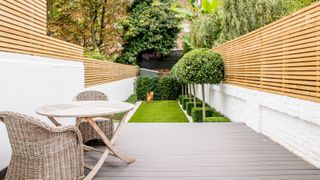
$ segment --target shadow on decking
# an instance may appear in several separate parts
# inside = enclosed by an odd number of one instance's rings
[[[264,136],[255,132],[242,123],[229,123],[219,124],[215,123],[213,124],[126,124],[120,132],[119,137],[115,144],[120,151],[137,159],[135,163],[128,165],[110,156],[100,170],[95,179],[122,180],[156,180],[161,179],[166,180],[170,179],[187,180],[228,180],[232,179],[251,180],[266,179],[271,180],[286,179],[290,180],[299,179],[309,179],[320,180],[320,170],[309,164],[271,140]],[[93,162],[99,155],[91,152],[86,154],[86,162]]]

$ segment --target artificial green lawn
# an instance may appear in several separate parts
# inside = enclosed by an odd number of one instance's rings
[[[131,118],[129,122],[135,123],[136,122],[142,123],[146,122],[151,123],[172,123],[189,122],[185,115],[180,108],[178,104],[178,102],[173,100],[174,101],[155,101],[151,103],[143,102],[135,113]]]

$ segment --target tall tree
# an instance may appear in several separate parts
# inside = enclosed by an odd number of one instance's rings
[[[126,10],[129,4],[129,0],[48,0],[48,35],[85,47],[85,51],[91,51],[106,55],[110,55],[120,50],[121,44],[120,31],[118,23],[126,14]]]
[[[135,64],[137,56],[141,53],[149,51],[156,53],[168,53],[170,49],[175,48],[177,36],[180,31],[180,25],[181,19],[177,16],[177,12],[173,11],[171,0],[135,0],[134,2],[128,11],[128,15],[126,19],[122,22],[123,32],[123,37],[122,35],[124,41],[122,54],[117,60],[118,62],[130,64]]]

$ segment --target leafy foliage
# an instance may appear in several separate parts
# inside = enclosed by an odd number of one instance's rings
[[[182,98],[182,106],[183,110],[186,110],[186,104],[190,102],[190,100],[188,96],[184,96],[186,97]]]
[[[221,23],[222,29],[221,36],[217,43],[218,44],[234,39],[266,25],[282,17],[298,10],[315,2],[320,0],[224,0],[221,11],[222,11],[222,18]]]
[[[200,15],[192,21],[191,26],[190,38],[192,47],[197,48],[211,48],[216,40],[219,38],[221,30],[220,21],[220,20],[219,16]]]
[[[193,121],[194,122],[202,122],[203,118],[202,113],[202,108],[200,107],[195,107],[197,108],[193,108],[191,114]],[[205,107],[205,116],[207,117],[211,117],[213,113],[213,110],[209,107]]]
[[[137,78],[136,83],[136,89],[137,99],[140,100],[146,100],[146,96],[148,92],[155,91],[157,86],[155,85],[158,83],[159,79],[158,77],[153,77],[141,76]]]
[[[230,119],[226,117],[206,117],[203,122],[230,122]]]
[[[171,72],[177,79],[183,82],[193,84],[219,84],[223,80],[224,76],[224,65],[221,56],[217,53],[211,50],[212,49],[208,49],[202,48],[204,49],[198,49],[191,51],[183,56],[173,68]]]
[[[176,45],[177,36],[180,30],[180,25],[181,19],[178,17],[176,12],[171,8],[171,4],[169,1],[159,0],[135,0],[128,12],[128,16],[122,23],[123,33],[122,37],[124,41],[122,55],[116,60],[119,62],[129,64],[136,64],[136,57],[141,53],[151,50],[155,52],[166,53]]]
[[[190,36],[191,35],[187,34],[185,35],[184,35],[182,40],[183,46],[183,53],[185,54],[194,49],[194,48],[191,42]]]
[[[47,1],[48,11],[48,35],[71,43],[83,46],[87,52],[86,56],[89,57],[101,59],[108,59],[119,52],[121,43],[120,32],[118,22],[126,15],[126,11],[129,1],[121,0],[49,0]]]
[[[286,10],[283,6],[282,0],[224,0],[222,8],[222,13],[223,13],[221,25],[222,25],[221,42],[225,42],[233,39],[252,31],[257,29],[278,19],[282,17],[282,16],[286,14]]]
[[[157,88],[159,93],[158,98],[162,100],[176,100],[179,95],[181,91],[181,87],[180,89],[181,84],[177,82],[177,80],[171,76],[163,76],[159,81],[157,85]]]
[[[178,98],[180,104],[182,105],[182,101],[184,97],[185,98],[188,97],[184,95],[179,95]]]
[[[288,14],[296,11],[304,7],[308,6],[313,3],[316,2],[320,1],[318,0],[284,0],[283,3],[284,9],[285,7],[286,14]]]
[[[222,3],[222,1],[220,0],[202,0],[201,3],[197,3],[199,2],[195,0],[186,0],[185,2],[183,1],[180,2],[180,5],[178,5],[174,8],[175,10],[176,11],[185,18],[191,20],[196,17],[202,14],[207,14],[211,16],[217,15],[219,13],[219,9]]]
[[[157,100],[176,100],[181,92],[180,86],[181,86],[179,82],[174,78],[170,76],[164,76],[160,78],[158,77],[154,77],[140,76],[136,81],[136,89],[137,99],[140,100],[146,100],[146,97],[147,93],[153,91],[154,93],[154,99]]]
[[[194,102],[188,102],[186,105],[186,111],[188,115],[191,115],[192,110],[194,107]],[[202,107],[202,102],[196,102],[196,107]]]

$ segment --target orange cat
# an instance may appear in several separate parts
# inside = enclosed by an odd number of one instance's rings
[[[147,95],[147,103],[151,103],[153,101],[154,97],[154,92],[148,92]]]

